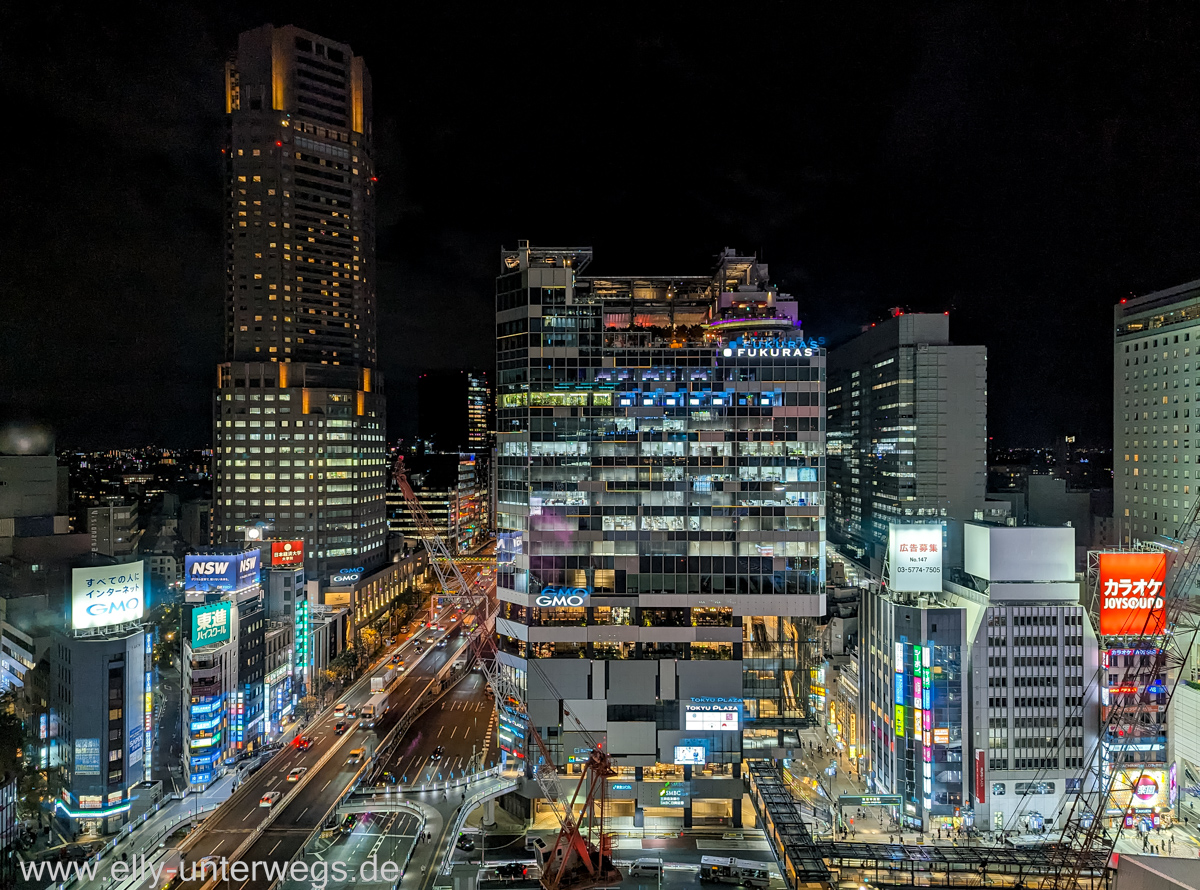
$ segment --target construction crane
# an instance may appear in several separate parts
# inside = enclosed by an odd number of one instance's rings
[[[604,832],[604,820],[607,807],[607,779],[616,772],[605,746],[593,739],[589,756],[570,801],[564,799],[558,771],[547,745],[530,721],[523,691],[511,672],[503,670],[497,658],[494,623],[499,610],[495,576],[483,580],[478,573],[473,582],[468,582],[453,555],[409,484],[402,457],[395,464],[394,480],[418,529],[441,588],[440,599],[476,618],[477,629],[469,643],[470,651],[492,690],[498,712],[517,712],[538,754],[532,769],[533,777],[556,815],[560,828],[554,845],[539,855],[542,872],[541,883],[545,890],[581,890],[616,883],[623,877],[612,861],[611,836]],[[586,833],[575,816],[581,790],[584,794],[580,813],[588,818]]]
[[[1139,633],[1131,635],[1134,649],[1147,654],[1129,660],[1117,688],[1123,691],[1111,694],[1094,750],[1089,751],[1088,768],[1073,799],[1058,845],[1061,866],[1046,886],[1055,890],[1077,890],[1086,863],[1097,859],[1089,854],[1101,853],[1103,862],[1111,866],[1113,849],[1124,825],[1126,807],[1121,805],[1121,824],[1111,833],[1104,829],[1104,817],[1116,793],[1133,793],[1144,777],[1145,766],[1132,776],[1133,769],[1125,771],[1126,782],[1118,783],[1119,763],[1112,763],[1108,775],[1104,762],[1106,739],[1131,737],[1135,739],[1149,727],[1158,735],[1158,705],[1150,700],[1152,687],[1166,693],[1166,713],[1189,660],[1200,626],[1195,590],[1200,573],[1200,501],[1199,497],[1174,538],[1154,547],[1165,555],[1167,573],[1160,621],[1151,608]]]

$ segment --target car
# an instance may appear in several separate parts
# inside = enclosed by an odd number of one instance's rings
[[[396,665],[396,670],[402,672],[406,669],[406,661],[400,660]]]
[[[434,750],[431,756],[431,759],[436,761],[442,759],[444,752],[444,746],[438,745]]]
[[[340,703],[335,706],[335,711],[334,709],[335,716],[343,716],[346,712],[348,706],[344,703]]]
[[[442,639],[442,640],[438,642],[437,647],[439,649],[447,647],[448,642],[446,639]]]
[[[346,711],[346,717],[349,719],[355,719],[357,716],[357,709],[352,707]]]
[[[296,737],[295,746],[301,750],[308,750],[312,745],[314,741],[312,737],[304,736]]]
[[[269,791],[260,798],[260,807],[271,808],[282,796],[282,792],[278,791]]]
[[[297,782],[308,771],[307,767],[297,767],[290,772],[287,776],[287,782]]]
[[[455,847],[460,850],[466,852],[472,852],[475,848],[475,844],[474,840],[465,834],[461,834],[455,843]]]
[[[365,755],[365,748],[360,747],[350,751],[347,763],[357,763],[361,761]]]
[[[198,863],[200,873],[203,874],[207,872],[210,876],[215,875],[220,861],[220,857],[213,855],[209,855],[201,858]]]
[[[339,721],[335,726],[335,734],[339,735],[344,734],[348,726],[347,722],[343,721]]]
[[[342,821],[340,827],[343,832],[351,832],[358,820],[357,814],[347,814]]]

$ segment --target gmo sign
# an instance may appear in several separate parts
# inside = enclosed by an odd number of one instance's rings
[[[591,592],[589,588],[571,587],[545,587],[535,599],[535,604],[540,607],[566,606],[573,607],[583,606],[585,599]]]

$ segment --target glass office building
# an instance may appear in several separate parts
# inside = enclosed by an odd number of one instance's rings
[[[501,662],[524,689],[531,721],[566,768],[595,742],[606,743],[620,770],[614,781],[615,817],[677,819],[688,825],[721,818],[740,824],[741,758],[789,743],[809,717],[815,617],[823,615],[825,349],[803,336],[794,301],[769,283],[766,264],[726,251],[713,274],[679,277],[583,277],[590,248],[533,248],[525,242],[504,253],[497,283],[497,510]],[[514,757],[525,754],[516,728],[500,742]]]

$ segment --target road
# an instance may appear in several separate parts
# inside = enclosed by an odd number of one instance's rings
[[[460,775],[471,766],[472,754],[484,769],[495,760],[497,748],[492,737],[485,751],[484,743],[494,717],[494,699],[486,690],[486,681],[482,673],[473,672],[421,717],[398,747],[385,769],[402,785],[418,785]],[[444,748],[444,755],[436,761],[432,757],[438,745]]]
[[[372,728],[363,728],[358,720],[350,721],[348,731],[338,736],[334,725],[342,719],[330,710],[321,715],[303,732],[314,740],[308,751],[289,746],[243,785],[220,810],[206,820],[201,830],[186,841],[185,862],[189,864],[208,856],[251,862],[290,862],[316,830],[359,772],[362,764],[346,762],[351,751],[364,746],[369,755],[398,719],[421,698],[440,669],[457,656],[464,643],[455,627],[443,634],[451,637],[445,649],[427,648],[423,657],[416,655],[412,638],[399,648],[409,667],[389,696],[389,713]],[[273,881],[261,875],[244,881],[225,880],[215,886],[231,890],[268,890]],[[370,699],[369,683],[357,683],[339,701],[356,708]],[[282,791],[285,797],[276,803],[273,811],[259,805],[264,793]],[[300,765],[308,769],[297,789],[287,782],[288,773]],[[272,818],[268,827],[238,856],[237,851],[253,838],[265,818]],[[198,880],[182,885],[199,888],[204,883]]]
[[[416,841],[417,817],[402,813],[385,813],[381,814],[365,814],[359,818],[350,833],[339,833],[334,839],[319,842],[317,849],[306,857],[310,875],[314,874],[313,869],[330,868],[329,886],[340,886],[351,883],[361,890],[376,887],[391,890],[394,880],[382,880],[377,870],[368,865],[371,861],[379,865],[388,862],[404,864]],[[312,890],[314,878],[300,881],[285,880],[280,885],[281,890]],[[331,868],[334,861],[344,864],[347,879],[337,880]]]

